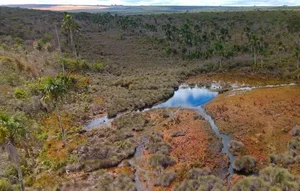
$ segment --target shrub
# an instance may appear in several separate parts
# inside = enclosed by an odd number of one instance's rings
[[[145,148],[151,153],[162,154],[168,155],[169,154],[171,149],[171,145],[168,144],[163,142],[163,135],[160,133],[154,132],[156,133],[152,133],[149,138],[148,143],[147,143]]]
[[[227,190],[225,186],[224,187],[224,182],[220,179],[212,175],[208,175],[210,176],[204,176],[200,177],[196,180],[187,180],[183,182],[180,186],[174,188],[174,191],[190,191],[194,190],[209,191],[214,191],[218,190],[219,191],[223,191]]]
[[[10,177],[11,176],[18,177],[17,170],[13,165],[9,165],[5,168],[4,175],[6,177]]]
[[[123,115],[113,121],[113,123],[117,128],[118,129],[130,129],[134,130],[139,131],[143,130],[146,125],[147,125],[148,121],[145,116],[141,113],[131,113],[129,114]]]
[[[257,169],[255,169],[256,165],[256,159],[251,156],[247,155],[246,155],[244,156],[243,156],[236,160],[235,161],[233,165],[234,170],[239,171],[237,172],[242,172],[249,173],[253,172]]]
[[[300,136],[300,126],[296,125],[298,126],[296,126],[292,129],[291,134],[293,136]]]
[[[298,154],[300,153],[300,137],[296,137],[289,141],[288,146],[290,150],[291,151]]]
[[[190,179],[197,179],[202,176],[207,176],[211,174],[211,170],[207,168],[199,169],[201,168],[194,168],[192,169],[188,172],[187,177]]]
[[[248,177],[244,178],[237,183],[233,186],[232,191],[252,191],[257,190],[264,191],[268,191],[270,190],[270,186],[265,182],[264,182],[262,178],[258,177],[256,177],[250,176],[252,177]]]
[[[92,65],[92,69],[96,71],[102,71],[104,67],[102,63],[100,62],[98,62]]]
[[[166,155],[162,154],[156,154],[152,156],[151,156],[149,160],[150,165],[154,168],[161,167],[165,168],[169,166],[171,166],[175,164],[175,160],[172,158]]]
[[[0,179],[0,191],[14,191],[14,190],[11,184],[5,179]]]
[[[61,64],[64,65],[65,69],[71,71],[75,71],[79,72],[81,71],[85,71],[89,69],[90,69],[90,67],[85,60],[81,59],[70,59],[62,58],[60,61]]]
[[[244,144],[242,142],[234,140],[231,140],[228,145],[230,151],[235,154],[240,153],[244,148]]]
[[[275,167],[267,167],[261,171],[259,175],[264,181],[269,183],[271,186],[275,186],[278,187],[283,190],[296,191],[300,189],[300,178],[290,174],[287,169]]]
[[[170,185],[176,178],[176,173],[174,172],[166,172],[162,174],[157,180],[155,184],[156,185],[166,187],[170,186]]]
[[[122,174],[120,174],[117,178],[116,177],[112,183],[109,183],[109,186],[108,191],[134,191],[136,190],[135,185],[132,178],[130,176]]]
[[[151,153],[163,154],[168,155],[170,153],[171,149],[171,145],[170,145],[166,143],[161,142],[157,143],[148,143],[146,147],[147,150]]]
[[[28,95],[26,91],[22,89],[18,88],[17,87],[14,91],[14,94],[17,99],[24,99],[28,98]]]

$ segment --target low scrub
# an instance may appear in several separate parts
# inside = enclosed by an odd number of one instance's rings
[[[144,129],[148,122],[147,118],[141,113],[133,112],[135,113],[131,113],[123,115],[118,118],[117,118],[113,121],[113,125],[115,125],[117,129],[131,129],[137,131],[141,131]]]
[[[162,154],[156,154],[152,156],[151,156],[149,160],[150,165],[154,168],[161,168],[161,167],[165,168],[169,166],[171,166],[175,164],[175,160],[172,158],[166,155]]]
[[[171,145],[167,143],[163,142],[163,135],[160,133],[156,133],[156,132],[151,134],[148,141],[146,145],[146,149],[151,153],[162,154],[168,155],[170,153],[171,149]]]
[[[231,140],[228,145],[230,151],[236,155],[243,153],[244,153],[245,146],[244,145],[242,142],[234,140]]]
[[[300,137],[297,137],[293,138],[293,139],[289,141],[288,146],[290,151],[297,154],[300,154]]]
[[[292,129],[291,134],[293,136],[300,136],[300,126],[296,125],[298,126],[296,126]]]
[[[225,186],[224,187],[224,182],[220,179],[212,175],[208,175],[210,176],[202,176],[195,180],[186,180],[180,185],[175,186],[174,191],[190,191],[194,190],[209,191],[214,191],[218,190],[219,191],[223,191],[227,190]]]
[[[14,191],[15,190],[11,184],[5,179],[0,179],[0,191]]]
[[[172,182],[176,179],[177,176],[175,172],[164,172],[157,180],[155,184],[157,186],[161,186],[166,187],[170,186]]]
[[[207,168],[202,168],[204,169],[198,168],[194,168],[192,169],[188,172],[187,177],[190,179],[198,179],[199,177],[211,175],[211,170]]]
[[[256,171],[256,159],[251,156],[247,155],[243,156],[242,156],[236,160],[235,161],[233,165],[234,170],[242,173],[250,173]]]
[[[283,168],[273,167],[267,167],[260,172],[258,177],[254,177],[254,176],[244,178],[238,182],[238,183],[233,186],[232,191],[246,191],[259,190],[264,191],[275,190],[292,191],[296,191],[300,190],[300,177],[295,176],[290,174],[287,170]]]

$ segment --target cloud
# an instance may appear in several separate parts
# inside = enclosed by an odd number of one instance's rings
[[[251,6],[255,5],[260,6],[274,6],[289,5],[291,6],[300,4],[300,0],[188,0],[190,1],[182,0],[11,0],[8,2],[1,2],[0,4],[68,4],[91,5],[98,5],[96,4],[105,5],[117,4],[128,5],[187,5],[210,6],[221,6],[219,5],[228,6]]]

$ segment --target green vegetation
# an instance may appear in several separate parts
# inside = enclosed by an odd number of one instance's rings
[[[249,173],[257,171],[256,170],[256,159],[251,156],[247,155],[243,156],[242,156],[235,160],[233,166],[234,170],[238,171],[239,172]]]
[[[0,144],[4,144],[4,146],[9,154],[13,162],[16,166],[18,174],[18,178],[20,183],[21,190],[24,191],[25,189],[24,183],[23,180],[23,174],[21,168],[19,156],[16,147],[17,143],[23,140],[26,134],[25,125],[21,119],[15,116],[9,116],[5,114],[0,114]]]
[[[286,169],[280,168],[279,168],[268,167],[264,169],[259,173],[259,177],[248,177],[243,179],[236,184],[232,189],[233,191],[264,190],[299,190],[300,181],[299,177],[294,176],[289,173]]]

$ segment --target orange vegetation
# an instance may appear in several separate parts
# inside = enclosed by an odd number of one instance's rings
[[[46,156],[47,158],[55,163],[58,163],[63,162],[67,160],[71,151],[78,147],[78,145],[83,143],[84,142],[86,138],[82,135],[77,133],[73,133],[75,127],[71,127],[71,120],[70,116],[66,115],[62,115],[61,117],[63,126],[64,126],[65,130],[66,141],[64,145],[63,142],[59,136],[61,132],[56,114],[53,114],[43,120],[43,127],[44,125],[43,131],[47,132],[48,138],[45,142],[44,144],[44,148],[46,152]]]
[[[228,158],[220,152],[220,140],[212,131],[208,123],[198,115],[194,110],[182,109],[176,113],[177,109],[166,109],[164,110],[154,110],[150,111],[151,121],[154,125],[154,126],[151,132],[159,132],[163,134],[164,142],[171,145],[171,151],[169,155],[176,160],[176,164],[164,170],[167,171],[174,171],[177,175],[176,181],[167,188],[157,186],[152,188],[152,190],[171,190],[175,183],[183,181],[186,177],[187,172],[192,168],[202,168],[206,167],[210,168],[215,175],[225,178],[227,171]],[[150,174],[152,181],[152,183],[155,182],[158,176],[149,165],[148,161],[152,154],[144,150],[141,161],[143,161],[141,165],[143,169],[147,169],[147,171],[152,171]],[[185,136],[172,137],[171,135],[177,132],[183,132]],[[163,118],[162,113],[176,114],[173,117]]]
[[[266,166],[268,163],[269,155],[273,153],[276,154],[285,152],[287,149],[287,143],[291,138],[290,131],[295,125],[300,124],[300,86],[290,86],[286,87],[270,88],[260,89],[256,89],[249,92],[230,92],[220,95],[214,100],[207,105],[206,109],[214,118],[221,131],[232,135],[233,139],[241,141],[245,144],[246,152],[256,158],[260,167]]]

